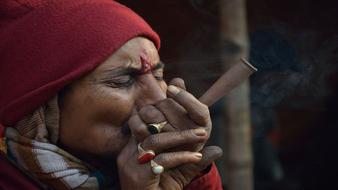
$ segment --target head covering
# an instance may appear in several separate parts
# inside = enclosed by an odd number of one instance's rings
[[[112,0],[0,0],[0,7],[0,119],[0,123],[7,125],[13,125],[20,119],[34,110],[52,97],[67,84],[92,70],[126,42],[132,38],[138,36],[146,37],[153,41],[156,47],[160,48],[160,41],[158,36],[143,19],[128,8]]]

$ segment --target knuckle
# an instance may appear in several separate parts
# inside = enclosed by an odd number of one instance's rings
[[[147,130],[145,128],[137,126],[137,127],[130,128],[132,133],[136,139],[136,140],[140,142],[144,140],[148,135],[149,137],[149,134]]]
[[[175,103],[175,102],[172,98],[168,98],[158,103],[157,106],[160,107],[168,106],[176,104]]]
[[[168,154],[164,153],[165,154],[158,154],[160,155],[156,156],[156,160],[159,162],[164,163],[170,161],[171,156],[170,155],[172,154]]]
[[[181,78],[175,78],[169,83],[172,85],[178,86],[179,87],[184,90],[185,90],[185,83],[183,79]]]
[[[142,132],[145,130],[143,130],[141,126],[142,126],[142,123],[140,123],[139,124],[138,119],[136,115],[134,116],[132,116],[128,121],[128,125],[130,129],[133,133],[137,135],[138,134],[144,133]]]
[[[148,115],[151,111],[152,113],[153,106],[151,105],[147,105],[143,107],[142,107],[139,112],[139,113],[141,116]]]
[[[141,117],[146,118],[151,120],[153,119],[157,117],[155,116],[159,116],[158,115],[155,107],[151,105],[148,105],[144,107],[140,110],[139,114],[140,112]]]
[[[197,120],[199,124],[203,125],[207,125],[209,123],[210,117],[210,113],[208,108],[206,109],[201,109],[196,116],[196,120]]]
[[[133,131],[135,136],[143,136],[145,133],[144,129],[141,127],[134,127]]]
[[[148,112],[146,111],[152,108],[152,105],[146,105],[142,107],[139,111],[139,113],[141,113]]]
[[[133,124],[131,123],[135,122],[136,118],[137,120],[137,115],[133,115],[129,118],[128,123],[129,124]]]
[[[149,136],[144,142],[143,144],[146,148],[147,146],[147,149],[154,149],[156,145],[158,145],[160,141],[159,135],[151,135],[153,136]]]
[[[182,131],[181,134],[180,132],[178,136],[183,139],[188,139],[192,138],[196,136],[193,129],[188,130]]]
[[[207,111],[208,112],[209,112],[209,108],[206,104],[202,103],[201,102],[201,107],[202,109]]]
[[[137,120],[137,116],[135,114],[134,116],[130,116],[132,117],[127,121],[129,122],[127,122],[129,127],[132,128],[134,127],[134,122],[135,124]]]

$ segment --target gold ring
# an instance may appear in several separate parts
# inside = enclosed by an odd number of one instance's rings
[[[158,175],[164,172],[164,168],[163,166],[158,164],[153,160],[151,160],[150,163],[152,168],[152,172],[156,175]]]
[[[148,128],[147,126],[149,132],[152,134],[156,134],[161,132],[162,128],[169,122],[166,121],[165,121],[158,123],[148,124]]]

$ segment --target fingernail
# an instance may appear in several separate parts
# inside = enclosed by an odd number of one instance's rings
[[[198,158],[202,158],[202,154],[198,152],[196,152],[195,151],[194,156]]]
[[[199,129],[194,129],[194,133],[198,136],[205,136],[207,134],[205,129],[201,128],[197,128]]]
[[[176,86],[170,85],[168,86],[168,90],[171,94],[175,95],[179,93],[180,91]]]

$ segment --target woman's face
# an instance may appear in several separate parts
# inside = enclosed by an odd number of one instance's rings
[[[157,50],[152,42],[145,38],[138,37],[132,39],[126,43],[93,71],[89,74],[72,84],[68,90],[64,94],[61,105],[60,138],[60,143],[69,151],[76,154],[92,156],[116,157],[119,152],[126,144],[129,139],[130,135],[122,132],[122,126],[126,123],[132,112],[147,104],[152,104],[166,98],[167,85],[163,80],[163,65],[160,61]]]

